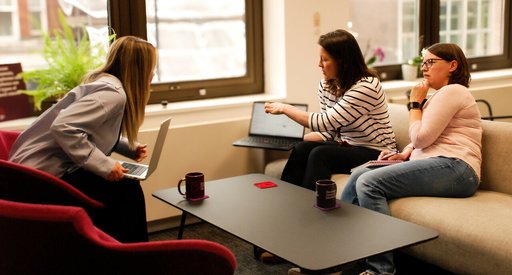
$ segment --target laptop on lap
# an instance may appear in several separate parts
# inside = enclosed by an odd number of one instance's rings
[[[295,144],[303,140],[304,132],[305,128],[285,115],[274,115],[265,113],[264,108],[265,102],[258,101],[253,103],[252,113],[248,137],[243,138],[234,142],[233,145],[236,146],[281,150],[285,151],[292,149]],[[290,104],[302,110],[307,111],[308,104]]]
[[[140,180],[145,180],[156,170],[165,141],[171,120],[171,118],[168,118],[161,123],[160,127],[149,164],[147,165],[139,163],[135,163],[122,161],[119,161],[123,167],[130,170],[126,173],[125,173],[124,177],[129,178]]]

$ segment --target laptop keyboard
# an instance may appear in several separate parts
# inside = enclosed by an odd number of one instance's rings
[[[146,169],[146,167],[129,163],[124,162],[122,165],[124,168],[129,169],[128,174],[137,175],[141,175]]]
[[[284,139],[276,137],[267,137],[255,136],[251,136],[253,137],[249,137],[249,141],[253,143],[267,144],[286,145],[287,145],[293,142],[288,139]]]

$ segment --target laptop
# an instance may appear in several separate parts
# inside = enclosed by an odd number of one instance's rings
[[[119,161],[123,167],[130,170],[124,174],[124,177],[134,179],[141,180],[145,180],[156,170],[165,141],[171,120],[171,117],[162,122],[159,130],[150,161],[148,165],[137,163],[127,162],[123,161]]]
[[[233,143],[234,146],[250,147],[285,151],[290,150],[294,147],[295,144],[303,140],[304,132],[305,128],[285,115],[284,114],[278,115],[267,114],[264,110],[265,102],[258,101],[253,103],[252,114],[248,137],[238,140]],[[307,112],[308,105],[306,104],[289,104]]]

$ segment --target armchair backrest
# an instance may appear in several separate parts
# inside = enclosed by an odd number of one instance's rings
[[[8,161],[0,160],[0,199],[4,199],[14,201],[30,203],[66,205],[79,206],[89,210],[104,208],[104,204],[87,196],[76,188],[59,178],[40,170]]]
[[[8,158],[12,145],[20,134],[20,132],[5,130],[0,130],[0,199],[5,199],[22,202],[33,203],[81,206],[88,210],[103,208],[104,204],[90,198],[74,187],[61,179],[40,170],[29,167],[8,161]]]
[[[8,159],[10,150],[17,137],[18,137],[20,133],[15,131],[1,130],[0,131],[0,160],[6,160]]]
[[[230,250],[220,244],[204,240],[179,240],[124,244],[115,240],[94,226],[85,211],[80,207],[50,205],[30,204],[0,200],[0,226],[1,230],[0,239],[0,274],[157,274],[233,274],[236,267],[236,259]]]

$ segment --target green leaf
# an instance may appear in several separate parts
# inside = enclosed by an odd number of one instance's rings
[[[36,90],[21,92],[34,97],[34,106],[36,110],[40,110],[42,101],[51,97],[60,97],[78,85],[86,73],[100,66],[104,61],[106,55],[106,51],[101,43],[91,45],[87,32],[83,26],[79,30],[74,30],[69,26],[63,13],[59,9],[59,21],[62,29],[53,31],[53,39],[49,33],[43,33],[43,48],[41,52],[49,68],[23,72],[20,75],[25,82],[32,82],[37,86]],[[105,38],[110,42],[115,39],[116,34],[114,33]]]

